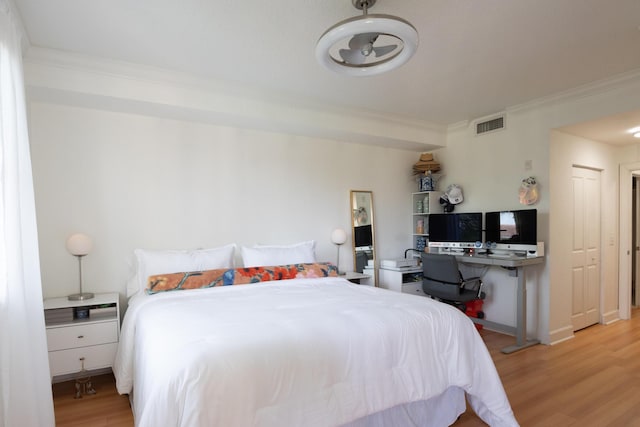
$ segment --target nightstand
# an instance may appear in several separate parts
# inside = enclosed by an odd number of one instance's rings
[[[342,277],[343,277],[353,283],[360,284],[366,284],[361,282],[362,281],[366,281],[372,277],[369,275],[357,272],[350,272],[350,271],[345,273]],[[368,284],[370,283],[365,283]]]
[[[422,267],[403,267],[397,268],[388,267],[379,269],[379,287],[398,292],[407,293],[422,296],[426,296],[422,289],[422,279],[423,271]]]
[[[69,301],[67,297],[45,299],[44,304],[44,309],[50,369],[50,375],[53,382],[64,381],[73,377],[83,369],[90,371],[97,370],[110,369],[113,364],[119,339],[120,322],[118,293],[96,294],[93,299],[81,301]]]

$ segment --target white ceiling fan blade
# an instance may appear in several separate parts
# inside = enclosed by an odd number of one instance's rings
[[[367,57],[358,49],[339,49],[339,55],[341,56],[345,63],[355,65],[359,65],[365,62]]]
[[[354,50],[359,49],[368,44],[373,44],[379,36],[379,33],[360,33],[362,34],[357,34],[352,37],[349,42],[349,48]]]
[[[389,45],[385,46],[377,47],[372,47],[376,57],[378,57],[383,56],[392,52],[399,46],[397,45]]]

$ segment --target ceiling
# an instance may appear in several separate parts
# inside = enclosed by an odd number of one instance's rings
[[[360,14],[349,0],[272,0],[268,1],[204,0],[112,0],[108,2],[80,0],[14,0],[21,14],[31,45],[183,72],[196,76],[278,93],[337,107],[382,113],[446,125],[490,115],[507,108],[630,72],[640,71],[640,0],[379,0],[369,12],[395,15],[410,21],[419,32],[420,42],[416,55],[400,68],[382,75],[367,77],[346,77],[327,70],[316,62],[314,52],[316,41],[325,30],[339,21]],[[636,114],[624,118],[635,126],[640,125],[640,115]],[[601,128],[598,140],[614,143]],[[571,131],[579,136],[584,129],[576,128]]]

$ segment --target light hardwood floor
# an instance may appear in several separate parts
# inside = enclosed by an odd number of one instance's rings
[[[513,337],[482,330],[483,337],[491,353],[517,419],[523,427],[534,426],[598,426],[640,426],[640,310],[634,310],[632,320],[617,322],[607,326],[596,325],[576,333],[574,339],[552,346],[541,345],[508,355],[502,354],[500,348],[513,343]],[[72,381],[53,385],[57,427],[76,426],[133,426],[133,419],[127,397],[117,395],[112,375],[102,375],[94,378],[94,385],[98,394],[80,399],[73,399],[75,390]],[[486,425],[468,409],[456,423],[455,427],[469,427]]]

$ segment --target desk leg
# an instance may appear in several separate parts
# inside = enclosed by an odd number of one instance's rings
[[[539,344],[539,340],[526,340],[527,328],[526,323],[527,317],[526,304],[527,306],[526,287],[526,283],[524,267],[517,267],[515,271],[517,278],[517,297],[516,344],[504,348],[500,351],[507,354],[530,347],[534,345]]]

